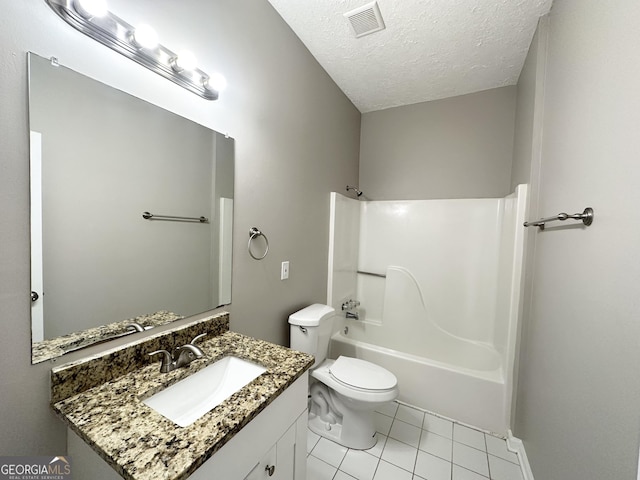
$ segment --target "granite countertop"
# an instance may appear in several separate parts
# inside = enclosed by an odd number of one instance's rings
[[[67,334],[63,336],[32,343],[32,363],[38,363],[58,357],[70,352],[116,338],[124,333],[132,334],[137,332],[126,327],[134,322],[146,329],[161,326],[185,317],[169,311],[159,311],[154,313],[142,315],[101,326]]]
[[[196,470],[312,365],[313,357],[275,344],[227,331],[198,343],[206,357],[193,361],[189,366],[166,373],[159,372],[160,361],[156,361],[52,404],[52,408],[62,419],[124,478],[134,480],[185,479]],[[188,427],[180,427],[141,402],[157,392],[220,359],[232,355],[263,365],[267,371]]]

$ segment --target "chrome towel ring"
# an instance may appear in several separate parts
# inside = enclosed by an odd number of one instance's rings
[[[256,260],[261,260],[265,258],[269,250],[269,245],[268,238],[256,227],[251,227],[249,231],[248,251],[250,256]],[[254,239],[259,237],[263,237],[266,245],[266,248],[262,256],[255,256],[252,252],[251,248],[251,244]]]

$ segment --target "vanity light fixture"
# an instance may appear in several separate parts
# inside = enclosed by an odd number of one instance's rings
[[[106,0],[46,0],[47,4],[64,20],[78,30],[114,50],[188,90],[208,100],[218,100],[219,92],[227,84],[221,74],[210,75],[197,68],[195,56],[191,52],[185,51],[177,53],[158,43],[157,35],[153,28],[145,24],[134,27],[107,10]]]
[[[144,48],[152,50],[158,47],[159,43],[157,34],[153,28],[147,24],[139,24],[130,34],[130,41],[137,47],[141,49]]]
[[[208,85],[213,89],[221,93],[227,86],[227,82],[224,76],[218,73],[213,73],[207,81]]]
[[[176,57],[171,59],[170,63],[172,68],[177,72],[186,72],[193,71],[196,67],[197,61],[195,55],[191,52],[187,50],[181,50]]]
[[[76,9],[84,18],[89,19],[96,17],[101,17],[105,16],[108,12],[106,0],[79,0],[75,3]]]

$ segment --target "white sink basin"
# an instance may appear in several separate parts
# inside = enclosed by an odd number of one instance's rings
[[[216,362],[146,399],[144,403],[181,427],[185,427],[190,425],[206,413],[210,411],[267,370],[262,366],[230,355]]]

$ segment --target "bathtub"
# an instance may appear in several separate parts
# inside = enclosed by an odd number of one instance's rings
[[[379,365],[394,373],[398,379],[400,390],[399,400],[406,403],[437,414],[502,435],[506,434],[508,427],[505,416],[505,407],[506,389],[503,370],[498,355],[487,348],[485,358],[480,359],[483,349],[478,349],[474,352],[476,368],[468,368],[466,358],[461,358],[457,365],[395,350],[363,341],[366,328],[360,328],[364,323],[347,322],[332,337],[330,347],[330,358],[336,358],[341,355],[363,359]],[[344,326],[349,327],[345,335]],[[479,370],[477,365],[485,368]]]

